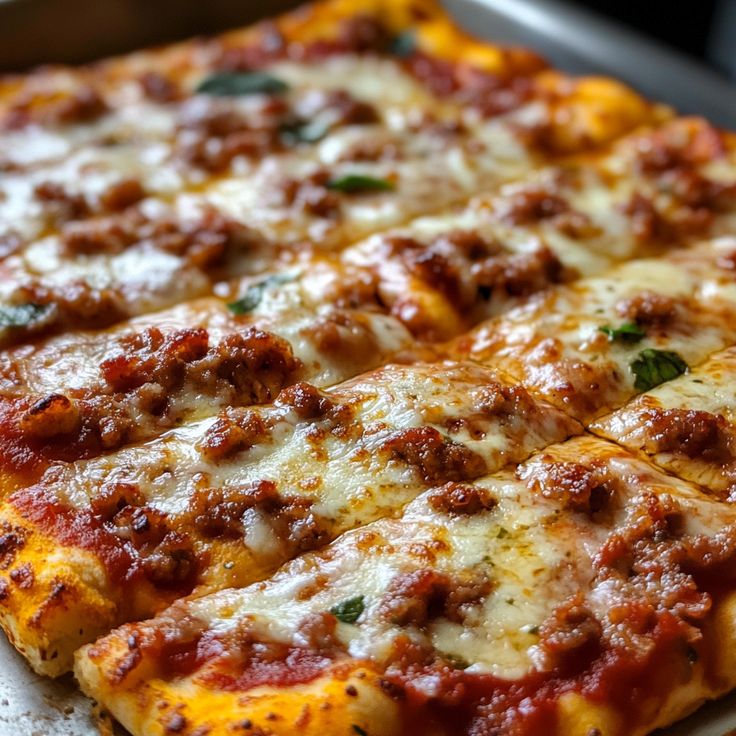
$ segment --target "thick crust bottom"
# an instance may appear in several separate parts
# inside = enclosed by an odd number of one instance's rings
[[[216,686],[208,687],[187,676],[166,680],[155,675],[156,662],[142,662],[132,674],[120,670],[127,652],[125,628],[96,644],[84,647],[77,653],[75,672],[84,692],[104,705],[136,736],[160,736],[172,732],[172,724],[178,727],[176,733],[192,735],[204,731],[210,736],[230,734],[237,725],[247,722],[275,736],[298,733],[304,736],[332,736],[365,732],[375,736],[393,736],[402,731],[401,703],[391,699],[380,687],[380,674],[358,662],[351,667],[336,667],[330,674],[305,685],[281,688],[261,687],[242,693],[217,691]],[[651,698],[636,724],[628,722],[625,715],[603,702],[597,702],[575,693],[564,694],[559,701],[557,727],[544,736],[642,736],[672,724],[696,710],[704,701],[717,698],[736,686],[736,594],[731,594],[716,606],[704,633],[713,655],[689,669],[689,674],[660,698]],[[431,736],[452,736],[437,730]]]
[[[401,731],[400,707],[381,690],[377,673],[366,667],[338,670],[307,684],[280,690],[272,687],[260,687],[244,693],[212,691],[185,678],[169,682],[155,678],[130,687],[110,685],[117,673],[105,669],[105,662],[95,662],[89,655],[91,647],[85,647],[78,653],[75,674],[84,692],[101,703],[134,735],[163,736],[174,732],[183,736],[206,732],[210,736],[230,735],[250,724],[245,733],[267,733],[271,736],[344,736],[348,734],[369,733],[373,736],[398,736]],[[123,649],[123,642],[114,641],[113,646]]]

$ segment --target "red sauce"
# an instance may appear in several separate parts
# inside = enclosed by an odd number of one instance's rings
[[[428,732],[437,725],[454,733],[491,734],[512,734],[516,736],[544,736],[553,731],[557,718],[557,704],[564,693],[578,693],[594,701],[613,707],[630,723],[634,722],[647,700],[654,694],[666,692],[679,680],[686,662],[686,647],[679,622],[669,614],[662,614],[649,640],[655,645],[647,652],[635,652],[625,648],[605,650],[583,660],[566,664],[567,672],[535,673],[516,680],[506,680],[489,675],[472,674],[448,667],[409,667],[399,672],[389,669],[384,679],[386,692],[397,696],[404,705],[404,735]],[[421,688],[424,676],[435,676],[432,698]]]
[[[181,677],[195,674],[198,681],[217,690],[232,691],[245,691],[262,685],[287,686],[305,683],[315,679],[334,663],[333,659],[321,651],[275,642],[226,641],[211,631],[206,631],[197,635],[166,641],[146,641],[145,633],[143,646],[148,656],[154,658],[164,677]]]
[[[280,658],[267,661],[252,658],[242,672],[209,671],[204,673],[199,679],[204,683],[226,691],[244,691],[264,685],[285,687],[310,682],[324,672],[332,662],[330,658],[318,652],[298,647],[289,647],[285,646]]]
[[[74,509],[60,502],[52,492],[38,484],[16,492],[8,500],[22,516],[40,529],[43,534],[52,537],[61,545],[87,550],[96,556],[104,566],[112,586],[123,587],[136,584],[151,577],[146,570],[144,559],[131,541],[118,535],[105,523],[103,518],[89,510]],[[193,588],[196,576],[194,568],[189,577],[173,586],[160,584],[168,590],[174,588],[177,593],[186,594]]]

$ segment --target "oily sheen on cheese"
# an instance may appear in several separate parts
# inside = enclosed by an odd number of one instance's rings
[[[699,117],[680,117],[612,79],[563,75],[531,51],[484,43],[462,32],[432,0],[326,0],[251,27],[75,68],[49,67],[0,78],[0,627],[38,673],[55,676],[74,670],[81,688],[135,735],[333,736],[644,736],[736,686],[736,532],[731,381],[736,333],[736,138]]]
[[[398,734],[410,724],[430,733],[453,733],[459,711],[466,729],[514,727],[522,732],[588,733],[567,715],[587,701],[594,703],[618,677],[638,683],[637,697],[617,712],[613,693],[602,698],[614,721],[638,734],[660,722],[647,690],[675,683],[683,670],[700,682],[706,677],[696,657],[702,643],[690,624],[707,611],[709,597],[676,563],[658,574],[637,570],[627,578],[618,567],[617,541],[622,535],[638,545],[632,553],[643,565],[652,546],[676,544],[663,528],[662,512],[683,519],[680,544],[717,545],[724,534],[734,533],[735,514],[691,485],[672,479],[617,447],[594,439],[578,438],[543,451],[513,472],[486,477],[471,484],[449,483],[427,492],[410,504],[399,518],[379,521],[348,533],[321,552],[305,556],[262,583],[177,604],[149,623],[131,624],[79,653],[76,669],[82,683],[97,693],[111,688],[113,711],[134,731],[160,732],[176,712],[187,726],[224,734],[235,717],[253,717],[253,729],[265,724],[276,733],[288,733],[300,723],[348,729],[352,723],[368,733]],[[354,685],[333,703],[338,712],[323,716],[317,703],[300,706],[303,682],[324,674]],[[644,630],[621,616],[639,584],[648,585],[647,613],[656,623]],[[378,674],[379,702],[402,689],[398,715],[378,706],[366,714],[350,704],[351,698],[375,700],[373,672]],[[642,648],[639,658],[619,662],[616,650],[633,636]],[[587,665],[561,676],[558,669],[577,655],[585,661],[598,646],[602,651]],[[671,599],[666,575],[680,576],[687,604]],[[293,668],[282,671],[266,664],[277,650]],[[228,705],[225,710],[203,707],[200,697]],[[588,488],[578,495],[568,484],[575,477]],[[271,723],[266,715],[268,704],[281,706]],[[125,704],[136,697],[140,706],[130,711]],[[658,669],[667,660],[670,672]]]
[[[576,422],[479,366],[447,363],[386,367],[324,392],[300,382],[281,393],[274,406],[252,409],[227,408],[220,416],[182,427],[148,443],[64,467],[52,466],[37,485],[14,492],[0,509],[0,523],[17,530],[24,543],[7,548],[6,569],[29,568],[36,579],[33,597],[12,595],[0,602],[0,616],[40,671],[56,674],[68,666],[75,648],[116,623],[153,614],[178,595],[241,584],[262,578],[283,562],[308,549],[321,546],[345,530],[395,512],[428,486],[443,480],[470,479],[527,456],[533,450],[580,431]],[[62,544],[84,549],[80,570],[71,562],[64,572],[44,566],[37,550]],[[85,613],[54,605],[53,588],[61,578],[70,596],[99,599]],[[91,581],[85,573],[91,555],[106,574]],[[45,621],[41,638],[35,632],[38,619]],[[5,583],[14,587],[12,572]]]

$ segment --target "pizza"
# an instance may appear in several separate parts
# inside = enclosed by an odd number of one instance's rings
[[[611,79],[566,76],[530,50],[492,45],[467,36],[432,0],[323,0],[257,26],[78,67],[46,67],[0,80],[0,628],[37,673],[55,678],[73,670],[81,688],[135,736],[250,734],[501,736],[644,736],[736,687],[736,469],[736,408],[730,385],[736,368],[736,137],[697,117],[682,117]]]

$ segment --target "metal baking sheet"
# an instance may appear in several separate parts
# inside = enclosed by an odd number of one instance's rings
[[[704,115],[721,126],[736,129],[736,87],[701,64],[599,16],[557,0],[443,0],[460,23],[479,36],[502,43],[526,45],[537,50],[557,66],[570,72],[609,74],[629,83],[648,97],[666,102],[684,113]],[[157,0],[153,2],[131,0],[0,0],[0,71],[15,70],[46,62],[84,62],[106,55],[244,24],[297,6],[293,0],[271,0],[267,3],[238,0]],[[124,736],[123,730],[99,719],[90,702],[77,691],[70,675],[54,682],[35,676],[4,639],[0,639],[0,736]],[[658,736],[722,736],[736,728],[736,694],[705,706],[694,715]]]

